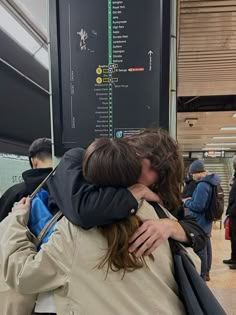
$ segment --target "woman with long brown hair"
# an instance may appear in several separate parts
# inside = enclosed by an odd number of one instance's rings
[[[178,295],[178,290],[173,271],[173,261],[168,241],[164,239],[151,255],[132,253],[128,251],[130,238],[134,232],[144,220],[161,221],[167,232],[167,237],[172,236],[187,241],[186,235],[178,222],[171,219],[158,219],[153,207],[145,201],[141,202],[137,213],[124,220],[102,227],[96,228],[86,231],[74,225],[64,218],[58,223],[55,231],[47,243],[42,246],[42,250],[38,254],[26,229],[30,199],[22,201],[8,218],[8,229],[2,233],[2,240],[7,239],[7,247],[0,246],[0,255],[3,263],[2,270],[4,278],[8,284],[23,293],[34,293],[53,290],[57,307],[57,315],[72,314],[161,314],[186,314]],[[126,187],[138,181],[149,184],[161,181],[166,188],[171,181],[164,179],[165,172],[170,170],[169,162],[178,161],[179,156],[177,152],[169,156],[167,161],[159,169],[164,175],[159,175],[156,168],[161,161],[152,157],[152,151],[145,151],[148,155],[143,156],[141,151],[124,140],[98,139],[87,150],[84,156],[83,169],[86,179],[98,185],[113,185],[117,187]],[[169,201],[174,204],[176,189],[170,196]],[[159,187],[158,192],[163,196],[168,199],[163,190]],[[159,145],[165,145],[165,135]],[[156,136],[153,135],[153,139],[150,143],[150,148]],[[160,150],[160,154],[164,154],[164,149]],[[172,151],[172,144],[168,147]]]

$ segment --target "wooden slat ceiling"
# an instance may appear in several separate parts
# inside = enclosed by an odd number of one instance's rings
[[[236,117],[233,117],[236,113],[235,111],[227,111],[223,112],[217,111],[219,112],[189,112],[177,113],[177,137],[180,147],[181,151],[202,151],[203,148],[213,149],[218,148],[222,149],[225,148],[236,151],[236,130],[221,130],[222,127],[236,127]],[[189,119],[195,119],[195,123],[191,128],[189,124],[185,121]],[[214,139],[214,137],[229,137],[231,138]]]
[[[177,66],[178,86],[177,92],[178,96],[194,96],[217,95],[229,95],[236,94],[236,0],[179,0],[178,5],[179,16],[178,21],[178,49]]]

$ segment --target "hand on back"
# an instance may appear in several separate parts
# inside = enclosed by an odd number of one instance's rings
[[[172,232],[172,220],[168,219],[156,219],[152,220],[148,220],[143,223],[129,240],[130,244],[129,252],[135,252],[136,257],[139,257],[144,254],[147,255],[151,254],[155,249],[171,236]]]

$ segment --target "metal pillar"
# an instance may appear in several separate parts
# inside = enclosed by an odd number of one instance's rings
[[[55,168],[58,164],[60,160],[59,158],[55,156],[55,152],[54,137],[54,133],[53,114],[53,108],[52,89],[52,84],[51,65],[51,59],[50,40],[50,33],[48,28],[48,48],[49,66],[49,86],[50,104],[50,116],[51,132],[52,150],[52,156],[53,164],[53,168]],[[50,17],[49,12],[49,0],[48,1],[48,25],[50,25],[49,22]]]
[[[171,136],[175,139],[177,138],[176,122],[177,110],[176,99],[177,101],[177,95],[176,91],[177,87],[176,81],[177,82],[176,74],[177,60],[177,40],[176,42],[177,34],[177,0],[171,0],[171,40],[170,61],[170,81],[169,86],[170,92],[169,109],[169,132]]]

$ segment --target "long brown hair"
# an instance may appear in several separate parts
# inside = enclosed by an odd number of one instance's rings
[[[140,159],[136,153],[135,148],[131,146],[124,140],[120,139],[113,140],[106,138],[101,138],[94,141],[88,148],[85,153],[83,160],[83,173],[86,180],[96,185],[101,186],[126,187],[136,184],[141,172],[141,166]],[[100,227],[100,231],[107,241],[108,245],[108,249],[98,266],[100,270],[107,264],[107,273],[109,270],[116,271],[123,269],[124,275],[126,271],[133,271],[144,266],[145,262],[144,256],[137,258],[134,253],[129,253],[129,239],[142,223],[141,219],[136,215],[131,215],[128,218],[106,226]]]
[[[175,210],[180,204],[181,198],[180,198],[184,169],[183,159],[175,140],[171,138],[167,131],[160,128],[158,129],[147,129],[139,135],[131,136],[126,138],[126,141],[134,147],[137,154],[142,158],[147,158],[151,163],[151,168],[157,172],[157,182],[152,185],[151,189],[159,195],[163,202],[165,207],[170,211]]]

